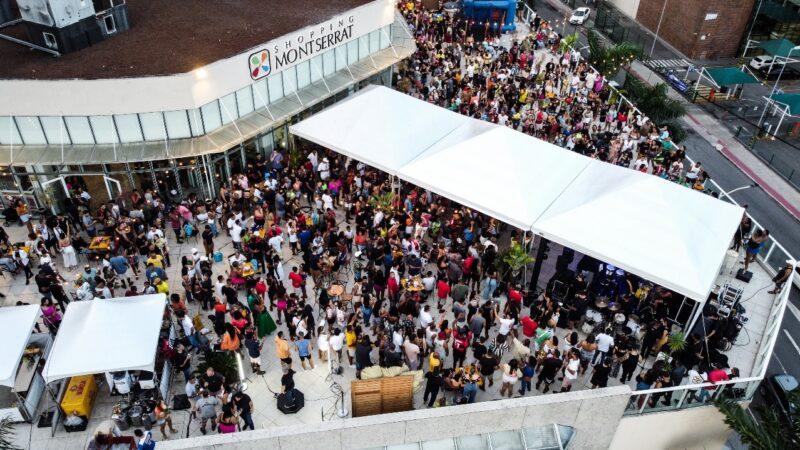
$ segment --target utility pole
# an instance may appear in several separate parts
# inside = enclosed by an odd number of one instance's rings
[[[659,20],[656,31],[655,32],[655,37],[649,54],[649,58],[652,59],[652,58],[656,44],[658,40],[658,38],[664,15],[668,1],[669,0],[664,0],[664,5],[663,5]]]

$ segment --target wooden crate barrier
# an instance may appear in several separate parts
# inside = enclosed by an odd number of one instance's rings
[[[353,413],[353,417],[357,417],[394,412],[405,411],[413,409],[413,376],[401,376],[395,377],[366,380],[352,380],[351,385],[351,401]]]

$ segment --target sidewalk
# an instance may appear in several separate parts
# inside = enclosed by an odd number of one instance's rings
[[[670,87],[669,94],[671,98],[681,101],[688,110],[684,122],[718,150],[751,179],[755,182],[778,203],[796,218],[800,219],[800,193],[737,140],[729,129],[720,123],[714,116],[695,104],[689,102]],[[652,84],[664,81],[657,74],[636,60],[631,66],[631,71],[641,79]]]

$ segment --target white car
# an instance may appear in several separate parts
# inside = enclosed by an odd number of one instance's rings
[[[569,20],[569,24],[579,25],[583,25],[587,21],[590,16],[590,8],[586,7],[580,7],[575,10],[572,14]]]
[[[775,68],[780,68],[780,64],[782,64],[786,61],[782,60],[775,60],[773,63],[773,57],[769,55],[761,55],[753,58],[749,63],[750,67],[751,67],[757,70],[769,70],[770,64]]]

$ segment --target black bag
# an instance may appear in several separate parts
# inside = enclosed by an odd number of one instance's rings
[[[172,410],[186,410],[191,408],[191,404],[186,394],[176,394],[173,398],[173,405]]]

